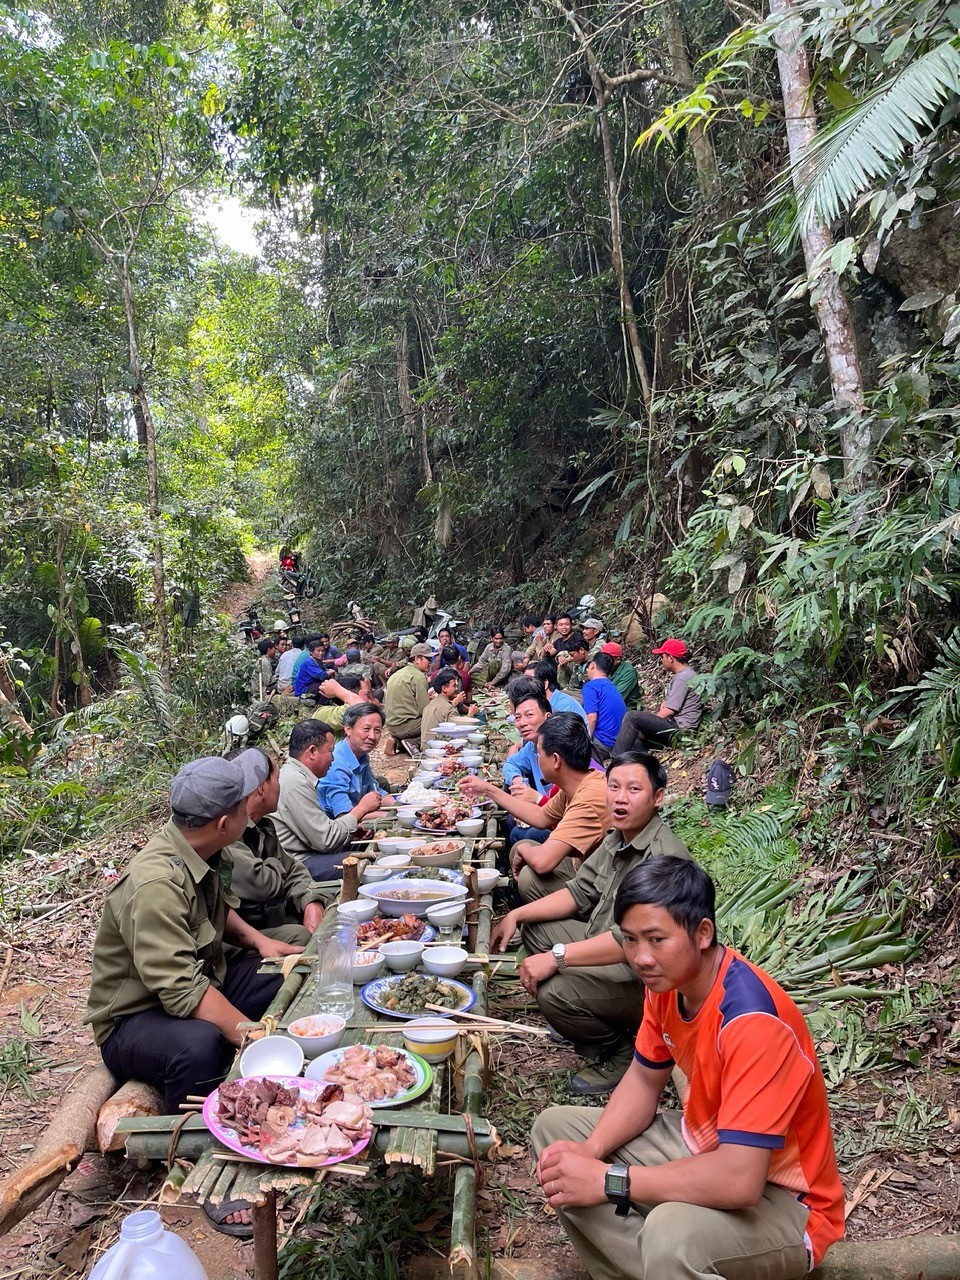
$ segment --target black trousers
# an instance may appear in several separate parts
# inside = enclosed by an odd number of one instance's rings
[[[674,717],[662,718],[648,712],[638,711],[628,711],[624,717],[615,743],[611,753],[615,755],[630,751],[644,751],[652,748],[668,746],[678,728]]]
[[[117,1019],[115,1029],[100,1048],[104,1063],[120,1082],[138,1078],[152,1085],[162,1094],[167,1114],[176,1114],[180,1104],[190,1095],[206,1095],[223,1079],[231,1064],[235,1050],[214,1025],[201,1019],[173,1017],[158,1007]],[[278,991],[282,981],[281,975],[261,975],[256,972],[262,960],[258,955],[245,954],[229,963],[221,992],[248,1020],[259,1020]]]

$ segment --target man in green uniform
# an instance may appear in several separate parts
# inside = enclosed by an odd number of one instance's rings
[[[230,890],[239,899],[238,914],[248,923],[272,939],[304,947],[321,922],[324,913],[322,892],[302,862],[281,848],[272,817],[278,806],[280,795],[280,778],[278,764],[258,748],[250,749],[260,751],[269,769],[268,778],[246,797],[247,826],[241,837],[224,849],[223,862],[230,867]],[[236,759],[242,752],[238,750],[227,754],[227,759]]]
[[[135,857],[107,896],[94,946],[91,987],[85,1016],[107,1067],[121,1081],[140,1079],[152,1084],[163,1095],[166,1112],[174,1113],[189,1094],[207,1094],[223,1077],[242,1038],[241,1022],[260,1019],[279,988],[281,977],[257,973],[262,957],[296,954],[301,948],[271,939],[242,920],[235,910],[237,900],[226,887],[220,852],[241,836],[247,824],[246,799],[270,774],[262,752],[247,749],[233,762],[216,757],[194,760],[178,772],[171,785],[172,819]],[[243,954],[227,962],[224,941],[244,948]]]
[[[423,712],[429,698],[426,674],[434,655],[427,644],[415,644],[410,651],[410,662],[392,675],[387,683],[384,701],[386,719],[385,730],[389,736],[384,746],[386,754],[394,754],[395,744],[406,739],[419,739]]]
[[[559,1034],[571,1040],[588,1063],[570,1081],[570,1092],[576,1096],[603,1094],[613,1089],[632,1060],[632,1045],[643,1009],[644,988],[624,958],[621,933],[613,918],[617,889],[630,869],[654,854],[690,857],[686,847],[658,815],[665,795],[666,772],[656,758],[646,753],[627,753],[613,758],[607,770],[607,803],[612,829],[563,888],[511,911],[495,927],[490,938],[490,952],[503,951],[519,926],[527,957],[520,969],[520,983],[534,996],[544,1017]]]
[[[610,641],[603,645],[599,652],[610,655],[616,664],[611,679],[613,683],[619,691],[628,709],[636,709],[639,693],[639,683],[636,669],[633,664],[624,660],[622,647],[618,643]]]

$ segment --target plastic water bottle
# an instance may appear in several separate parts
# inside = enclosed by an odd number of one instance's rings
[[[89,1280],[193,1280],[209,1280],[195,1253],[180,1237],[164,1228],[159,1214],[151,1209],[132,1213],[125,1217],[121,1224],[119,1241],[109,1249],[93,1269]]]
[[[328,910],[322,923],[318,941],[318,955],[316,987],[317,1012],[338,1015],[348,1020],[352,1016],[354,1008],[353,964],[356,947],[357,925],[355,920]]]

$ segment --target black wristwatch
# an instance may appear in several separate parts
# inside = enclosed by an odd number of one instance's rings
[[[607,1199],[616,1205],[616,1216],[625,1216],[629,1213],[631,1205],[630,1196],[629,1170],[627,1165],[618,1163],[610,1166],[605,1175],[604,1182],[604,1189]]]

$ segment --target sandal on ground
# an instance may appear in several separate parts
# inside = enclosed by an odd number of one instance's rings
[[[245,1199],[233,1199],[224,1201],[220,1206],[213,1205],[209,1199],[203,1203],[203,1210],[207,1217],[218,1232],[241,1239],[253,1239],[253,1228],[252,1221],[248,1223],[226,1223],[226,1218],[235,1213],[252,1209],[250,1202]]]

